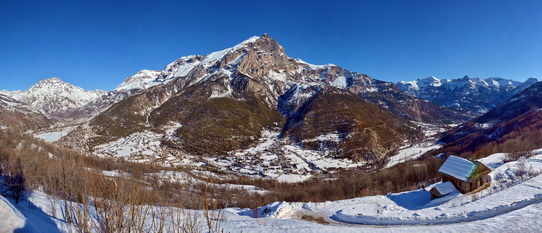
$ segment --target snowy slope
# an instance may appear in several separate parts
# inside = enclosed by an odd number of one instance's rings
[[[134,75],[126,79],[118,86],[113,90],[118,91],[124,91],[134,89],[145,89],[161,84],[161,83],[156,80],[161,73],[160,71],[146,70],[142,70],[140,71]]]
[[[7,199],[0,195],[0,224],[1,228],[0,232],[12,232],[18,229],[22,229],[25,225],[26,219],[21,212],[10,203]]]

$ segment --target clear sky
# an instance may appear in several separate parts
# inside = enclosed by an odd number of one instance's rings
[[[330,63],[386,81],[413,80],[431,75],[441,78],[459,78],[465,75],[473,77],[503,77],[522,81],[529,77],[542,78],[542,0],[467,1],[455,0],[339,1],[270,1],[247,0],[243,1],[159,1],[116,0],[100,1],[71,0],[27,1],[0,0],[0,89],[27,89],[39,80],[55,76],[86,89],[112,90],[127,77],[142,69],[162,70],[169,63],[182,56],[194,54],[204,54],[230,47],[252,36],[267,33],[282,45],[288,55],[315,64]]]

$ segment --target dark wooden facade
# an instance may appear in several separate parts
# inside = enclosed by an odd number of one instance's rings
[[[480,162],[474,161],[470,161],[477,165],[475,170],[466,182],[448,175],[443,173],[441,174],[443,175],[442,182],[446,182],[448,181],[452,182],[457,189],[462,193],[467,193],[477,189],[485,185],[492,180],[488,174],[492,171],[486,166]]]

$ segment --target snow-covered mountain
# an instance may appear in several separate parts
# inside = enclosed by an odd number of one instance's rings
[[[30,106],[35,110],[37,110],[49,117],[54,118],[64,118],[77,117],[77,110],[107,93],[100,90],[90,91],[62,81],[57,77],[53,77],[48,79],[42,80],[27,90],[23,91],[3,91],[2,93]]]
[[[106,96],[115,97],[114,93],[131,92],[115,100],[120,100],[85,124],[60,140],[62,144],[82,148],[103,148],[106,144],[119,145],[140,137],[142,141],[159,140],[150,142],[153,146],[159,145],[165,150],[155,149],[151,154],[161,151],[195,155],[223,155],[254,145],[262,136],[263,132],[269,131],[293,143],[305,142],[304,147],[318,150],[328,155],[330,150],[338,156],[348,157],[360,161],[380,159],[388,151],[407,141],[421,137],[420,133],[410,120],[431,122],[454,119],[465,116],[425,100],[418,99],[404,93],[392,83],[381,81],[360,73],[352,72],[335,65],[314,65],[290,57],[284,52],[284,48],[265,33],[262,37],[252,37],[232,47],[211,54],[184,56],[169,64],[161,72],[144,70],[129,78],[116,89],[97,100],[104,100]]]
[[[400,89],[416,97],[428,100],[434,102],[443,106],[456,108],[464,110],[472,111],[478,114],[482,114],[503,103],[516,94],[522,91],[539,80],[531,78],[523,82],[499,78],[471,78],[467,76],[459,79],[441,79],[432,76],[423,79],[419,79],[412,81],[401,81],[396,84]]]

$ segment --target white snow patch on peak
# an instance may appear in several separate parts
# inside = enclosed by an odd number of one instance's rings
[[[332,82],[331,85],[335,87],[343,89],[347,87],[347,81],[346,77],[342,76],[340,76]]]
[[[419,85],[418,87],[417,81],[413,80],[415,81],[400,81],[399,83],[400,85],[408,87],[409,90],[414,90],[416,91],[420,90]]]
[[[162,73],[159,71],[147,70],[145,69],[140,71],[134,75],[124,80],[115,90],[119,91],[120,90],[142,89],[146,89],[156,85],[160,84],[160,82],[156,81],[157,77]]]
[[[419,87],[433,86],[434,87],[440,87],[442,84],[441,80],[433,76],[429,76],[429,77],[422,79],[415,80],[418,82],[416,82]]]
[[[253,43],[261,37],[258,36],[253,36],[251,37],[237,45],[236,47],[250,43]]]
[[[336,66],[335,64],[329,63],[325,65],[316,65],[306,62],[301,59],[298,58],[294,60],[297,62],[297,63],[306,65],[313,70],[315,70],[328,69],[328,68]]]
[[[182,77],[187,75],[196,67],[200,65],[206,67],[210,66],[216,62],[222,60],[226,55],[230,53],[238,50],[244,47],[248,44],[253,43],[261,37],[253,36],[248,39],[232,47],[222,50],[211,53],[203,56],[195,55],[185,56],[180,58],[166,66],[165,71],[170,73],[166,76],[166,81],[170,80],[177,77]],[[234,62],[238,62],[238,60],[234,60]]]
[[[41,80],[37,83],[40,84],[45,84],[49,83],[54,84],[58,84],[65,83],[58,77],[52,77],[47,79]]]
[[[248,43],[253,43],[261,37],[255,36],[253,36],[246,40],[230,48],[229,48],[219,51],[211,53],[205,56],[206,58],[200,63],[207,64],[216,60],[220,60],[226,55],[231,52],[233,52],[241,48],[245,47]]]
[[[498,83],[496,80],[491,80],[493,85],[497,87],[500,87],[499,81]]]

